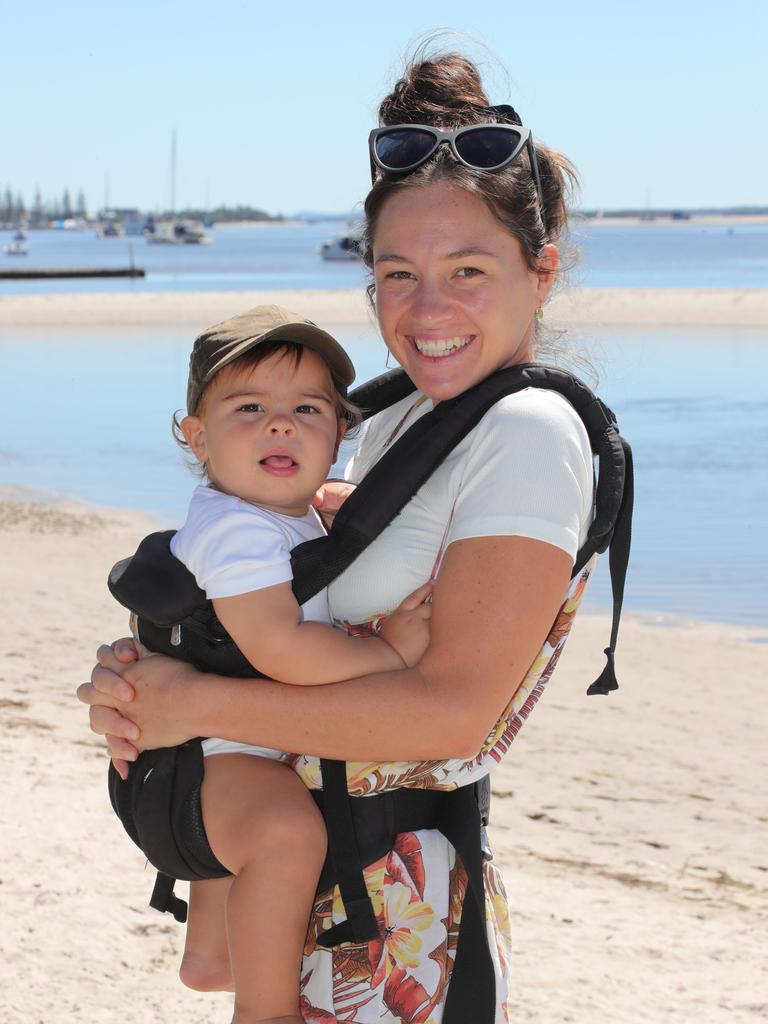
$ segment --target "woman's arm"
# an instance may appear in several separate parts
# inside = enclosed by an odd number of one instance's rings
[[[129,741],[136,731],[109,708],[129,718],[140,730],[135,742],[141,748],[174,744],[199,735],[211,735],[327,757],[349,760],[417,760],[473,757],[521,682],[545,639],[562,602],[573,559],[558,547],[526,537],[475,537],[450,544],[434,588],[430,646],[417,666],[408,670],[380,673],[318,688],[299,688],[269,681],[240,680],[202,674],[172,660],[153,656],[126,666],[119,663],[110,648],[102,648],[91,682],[78,690],[79,698],[92,707],[92,729],[117,738],[109,745],[114,757],[136,757]],[[134,700],[117,700],[119,693],[129,694],[131,686],[135,692]]]

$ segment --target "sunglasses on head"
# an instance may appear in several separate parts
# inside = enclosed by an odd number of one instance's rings
[[[529,162],[541,209],[543,209],[543,197],[537,160],[530,130],[520,125],[485,123],[465,126],[454,131],[446,132],[431,126],[416,124],[401,124],[374,129],[369,136],[369,146],[372,184],[374,183],[377,169],[390,174],[408,174],[426,162],[442,144],[447,144],[457,161],[464,166],[477,170],[494,171],[500,170],[514,161],[525,148],[528,152]]]

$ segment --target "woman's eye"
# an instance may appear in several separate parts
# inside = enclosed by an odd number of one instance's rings
[[[385,280],[407,280],[411,279],[412,275],[410,272],[403,270],[389,272],[385,276]]]
[[[482,274],[482,272],[479,268],[473,267],[461,267],[457,272],[457,276],[467,278],[476,276]]]

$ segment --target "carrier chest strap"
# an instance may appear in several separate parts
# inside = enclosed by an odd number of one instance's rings
[[[529,387],[548,389],[565,396],[582,420],[600,465],[595,496],[595,514],[585,545],[577,554],[572,576],[576,576],[593,555],[612,547],[609,561],[613,601],[613,620],[605,670],[588,688],[587,694],[606,694],[617,688],[614,659],[629,554],[633,492],[631,449],[618,431],[615,415],[578,378],[557,368],[528,363],[499,370],[464,393],[440,404],[411,425],[367,473],[365,480],[343,503],[327,536],[299,544],[292,552],[293,591],[301,605],[338,577],[390,523],[462,439],[478,424],[484,415],[499,399]],[[379,401],[405,397],[416,388],[401,369],[382,376],[354,391],[349,397],[368,411],[377,411]]]

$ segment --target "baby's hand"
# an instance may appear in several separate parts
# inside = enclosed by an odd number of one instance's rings
[[[394,612],[385,619],[378,634],[397,652],[407,667],[413,667],[418,663],[428,647],[430,638],[429,625],[431,614],[431,605],[430,600],[433,589],[433,583],[429,581],[407,596]]]
[[[317,511],[326,529],[330,530],[337,512],[345,500],[355,490],[356,485],[345,481],[337,480],[327,480],[318,490],[312,500],[312,505]]]

